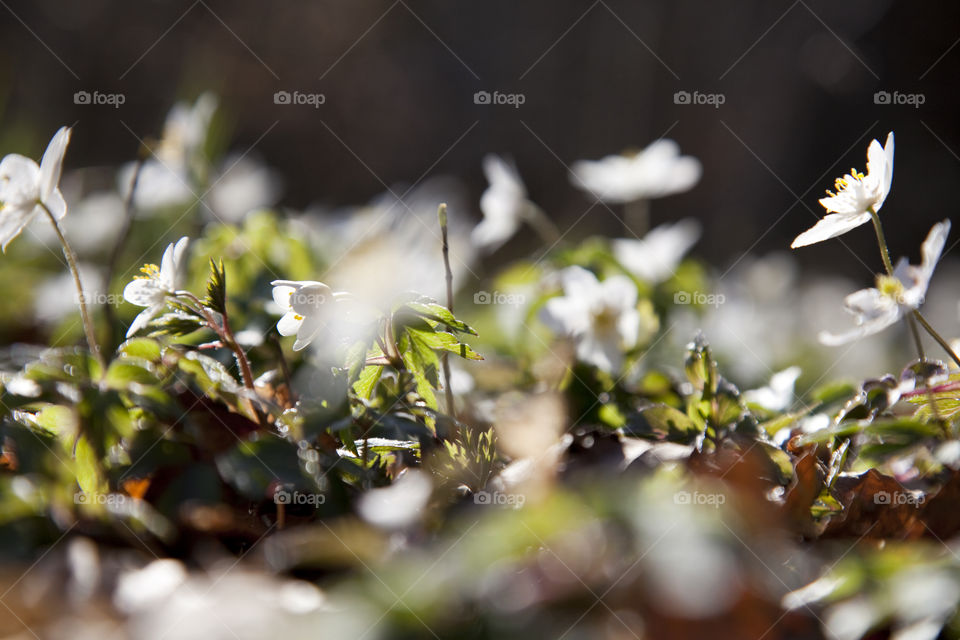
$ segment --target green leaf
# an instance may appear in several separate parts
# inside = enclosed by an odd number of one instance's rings
[[[75,454],[77,483],[84,494],[91,495],[106,493],[108,489],[107,483],[101,476],[98,458],[94,448],[84,435],[77,440]]]
[[[384,367],[381,365],[370,365],[363,368],[360,373],[352,388],[357,395],[363,399],[370,400],[372,397],[378,381],[379,381]]]
[[[167,313],[160,316],[151,321],[150,325],[153,329],[149,335],[153,337],[161,335],[184,336],[199,330],[206,326],[206,321],[200,317],[180,311]]]
[[[410,302],[405,305],[419,315],[423,317],[446,325],[455,331],[477,335],[476,331],[465,323],[457,319],[451,311],[438,303]]]
[[[152,362],[159,362],[161,358],[162,348],[159,342],[148,338],[137,337],[128,340],[121,344],[117,351],[122,355],[134,358],[138,358]]]
[[[674,408],[664,404],[658,404],[640,410],[628,417],[625,432],[630,435],[687,444],[694,442],[702,434],[702,429],[686,414]]]
[[[128,389],[131,383],[147,385],[158,383],[158,379],[152,364],[148,361],[137,358],[123,357],[110,363],[104,381],[109,388],[120,390]]]
[[[483,357],[465,344],[460,342],[454,335],[443,331],[426,331],[407,327],[406,331],[416,340],[421,344],[430,349],[448,351],[456,354],[466,359],[477,360],[482,360]]]
[[[223,264],[222,259],[217,263],[211,257],[210,264],[211,274],[207,283],[207,296],[204,304],[222,315],[226,315],[226,276]]]

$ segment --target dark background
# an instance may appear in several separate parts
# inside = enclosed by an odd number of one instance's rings
[[[697,253],[723,268],[745,253],[783,249],[824,212],[815,200],[851,165],[864,170],[868,140],[895,129],[898,144],[894,188],[883,210],[893,253],[915,256],[931,222],[954,214],[960,167],[960,131],[957,124],[960,6],[956,1],[705,1],[431,0],[309,1],[305,0],[164,2],[145,0],[0,0],[0,142],[37,155],[57,125],[76,123],[67,167],[119,164],[134,157],[138,137],[158,133],[171,103],[209,89],[220,95],[236,151],[252,150],[286,178],[285,206],[360,204],[393,184],[416,182],[425,172],[462,177],[475,203],[484,186],[479,160],[488,150],[514,155],[533,198],[575,237],[621,229],[612,213],[569,186],[565,164],[644,145],[665,134],[704,162],[704,179],[692,192],[653,203],[653,223],[694,215],[704,221],[707,233]],[[864,267],[852,254],[827,243],[798,252],[810,265],[864,275]],[[874,268],[879,266],[871,230],[865,226],[842,239]],[[276,90],[324,93],[327,102],[321,107],[274,105]],[[123,107],[74,105],[73,93],[78,90],[124,93]],[[722,93],[726,102],[718,108],[673,103],[676,90]],[[473,104],[477,90],[525,94],[521,108]],[[922,106],[874,104],[875,91],[924,94]]]

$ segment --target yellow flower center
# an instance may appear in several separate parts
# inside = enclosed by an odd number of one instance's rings
[[[877,278],[877,289],[886,297],[897,299],[901,298],[904,292],[904,287],[901,281],[898,279],[888,275],[879,275]]]
[[[295,314],[294,316],[295,320],[300,321],[304,319],[304,317],[298,314]]]
[[[156,279],[159,275],[160,270],[158,266],[152,263],[148,263],[140,268],[140,272],[145,275],[135,275],[133,278],[145,280]]]

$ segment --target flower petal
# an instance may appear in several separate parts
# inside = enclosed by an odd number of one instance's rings
[[[12,206],[8,205],[0,209],[0,247],[4,252],[12,240],[19,235],[39,209],[33,205],[23,206]]]
[[[292,309],[290,301],[290,295],[296,290],[296,286],[274,284],[272,295],[274,302],[283,309],[286,310]],[[275,283],[281,281],[274,281]]]
[[[143,307],[149,307],[158,304],[162,304],[165,297],[165,293],[153,279],[142,279],[138,278],[131,281],[125,286],[123,293],[123,298],[132,304]]]
[[[879,196],[874,210],[879,210],[889,193],[892,181],[894,146],[894,133],[889,131],[884,147],[881,147],[879,141],[873,140],[868,148],[867,172],[879,187]]]
[[[163,309],[163,304],[151,306],[145,309],[138,314],[128,329],[126,336],[128,338],[147,326],[152,319]]]
[[[333,291],[326,285],[319,282],[314,282],[297,288],[289,298],[289,304],[299,314],[305,316],[312,316],[318,314],[322,309],[324,305],[333,302]]]
[[[281,336],[288,336],[295,335],[299,330],[303,322],[303,317],[297,318],[297,314],[291,311],[283,315],[277,324],[277,329]]]
[[[60,179],[65,153],[71,137],[71,129],[67,127],[61,127],[53,137],[47,147],[42,158],[40,166],[39,189],[39,199],[44,202],[48,200],[53,190],[57,188]]]
[[[316,337],[324,326],[324,322],[322,318],[315,316],[310,317],[305,317],[297,334],[297,338],[293,346],[293,351],[300,351],[310,344]]]
[[[810,229],[799,235],[791,244],[791,248],[796,248],[811,245],[843,234],[870,221],[871,215],[865,212],[857,215],[853,215],[836,213],[827,215],[819,221]]]

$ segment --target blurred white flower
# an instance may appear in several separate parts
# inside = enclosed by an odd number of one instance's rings
[[[341,292],[334,293],[329,286],[321,282],[313,281],[300,281],[276,280],[271,283],[273,287],[273,301],[285,312],[277,324],[278,332],[283,336],[297,335],[293,350],[298,351],[309,345],[317,336],[327,322],[326,307],[338,300],[349,297],[349,294]]]
[[[118,230],[123,225],[125,214],[124,202],[114,191],[99,191],[90,194],[70,207],[70,216],[64,218],[60,225],[64,235],[68,237],[72,246],[78,254],[89,254],[111,246],[117,241]],[[60,247],[59,239],[49,222],[41,218],[34,218],[30,228],[31,234],[35,239],[53,250]]]
[[[56,323],[76,313],[78,301],[78,296],[72,272],[64,271],[42,282],[36,290],[34,302],[35,316],[41,323]],[[99,300],[103,294],[101,290],[102,277],[96,266],[80,263],[78,269],[87,302]]]
[[[687,191],[699,181],[702,173],[701,162],[692,156],[681,156],[678,144],[671,139],[660,139],[634,155],[610,155],[596,161],[579,160],[573,164],[570,174],[572,184],[602,201],[617,203],[625,203],[662,197]]]
[[[368,206],[348,210],[337,222],[323,224],[324,236],[317,239],[331,266],[323,279],[335,287],[348,285],[350,292],[365,305],[374,308],[388,308],[398,296],[412,290],[439,300],[445,297],[444,267],[437,213],[438,202],[447,202],[451,268],[455,289],[476,278],[472,268],[478,252],[469,240],[470,220],[463,213],[469,209],[461,196],[458,183],[435,177],[403,196],[402,202],[393,192],[381,195]],[[395,193],[405,193],[403,188],[395,187]],[[316,223],[311,221],[309,227],[317,228]]]
[[[792,249],[820,242],[843,234],[871,220],[871,211],[878,212],[882,206],[890,190],[892,180],[894,147],[894,133],[890,132],[882,148],[878,140],[873,140],[868,147],[867,175],[852,169],[850,174],[836,180],[837,194],[827,190],[829,197],[818,200],[829,213],[810,229],[799,235],[791,245]]]
[[[209,127],[218,104],[217,98],[212,93],[204,93],[192,104],[185,102],[177,103],[168,114],[162,136],[151,157],[143,165],[137,181],[134,203],[138,209],[149,211],[184,203],[194,195],[195,185],[195,173],[202,168],[203,150]],[[130,191],[136,163],[129,163],[122,168],[118,177],[119,191],[125,196]]]
[[[489,185],[482,195],[480,205],[484,218],[472,231],[471,240],[474,245],[489,251],[495,250],[515,234],[527,212],[534,206],[528,199],[525,186],[515,166],[501,157],[493,154],[487,154],[483,160],[483,170]]]
[[[795,384],[801,373],[801,367],[793,366],[774,374],[766,386],[756,389],[746,391],[744,395],[746,401],[760,406],[771,411],[784,411],[791,405],[794,399],[794,392]]]
[[[246,156],[239,157],[232,154],[223,161],[221,170],[213,181],[207,200],[215,218],[227,222],[236,223],[241,221],[246,214],[257,209],[271,206],[276,203],[281,191],[280,180],[276,173],[261,163]]]
[[[563,270],[560,275],[564,295],[550,299],[542,308],[540,316],[544,323],[554,331],[572,337],[576,343],[576,353],[579,360],[608,372],[619,371],[624,359],[624,352],[637,345],[641,318],[637,308],[637,290],[633,282],[625,276],[619,275],[612,276],[600,283],[593,273],[579,266],[571,266]]]
[[[363,519],[375,526],[386,529],[402,529],[413,525],[422,517],[422,513],[428,502],[433,490],[433,486],[429,474],[413,469],[406,469],[391,486],[369,490],[360,498],[357,509]]]
[[[35,215],[42,213],[42,206],[46,206],[57,221],[66,215],[66,203],[59,188],[60,177],[65,153],[71,137],[71,128],[61,127],[48,144],[39,166],[34,160],[18,154],[9,154],[0,161],[0,247],[5,251],[7,246],[27,225]]]
[[[160,267],[154,264],[146,264],[140,270],[144,275],[138,276],[124,287],[123,298],[136,306],[147,307],[134,320],[125,334],[129,337],[145,327],[165,306],[167,297],[179,288],[180,265],[189,241],[188,237],[183,237],[174,244],[168,245],[163,255]]]
[[[923,302],[934,270],[942,252],[951,224],[948,219],[933,226],[922,246],[922,263],[918,266],[910,265],[906,258],[901,258],[894,270],[893,276],[881,275],[877,277],[877,286],[852,293],[845,300],[846,311],[856,316],[856,328],[840,335],[824,332],[819,333],[820,342],[829,346],[837,346],[865,336],[877,333],[897,322],[906,311],[917,309]]]
[[[612,242],[613,251],[619,262],[640,279],[653,283],[659,283],[671,277],[684,256],[700,237],[701,229],[700,223],[693,219],[687,219],[671,224],[661,225],[651,230],[641,239],[617,239]]]

